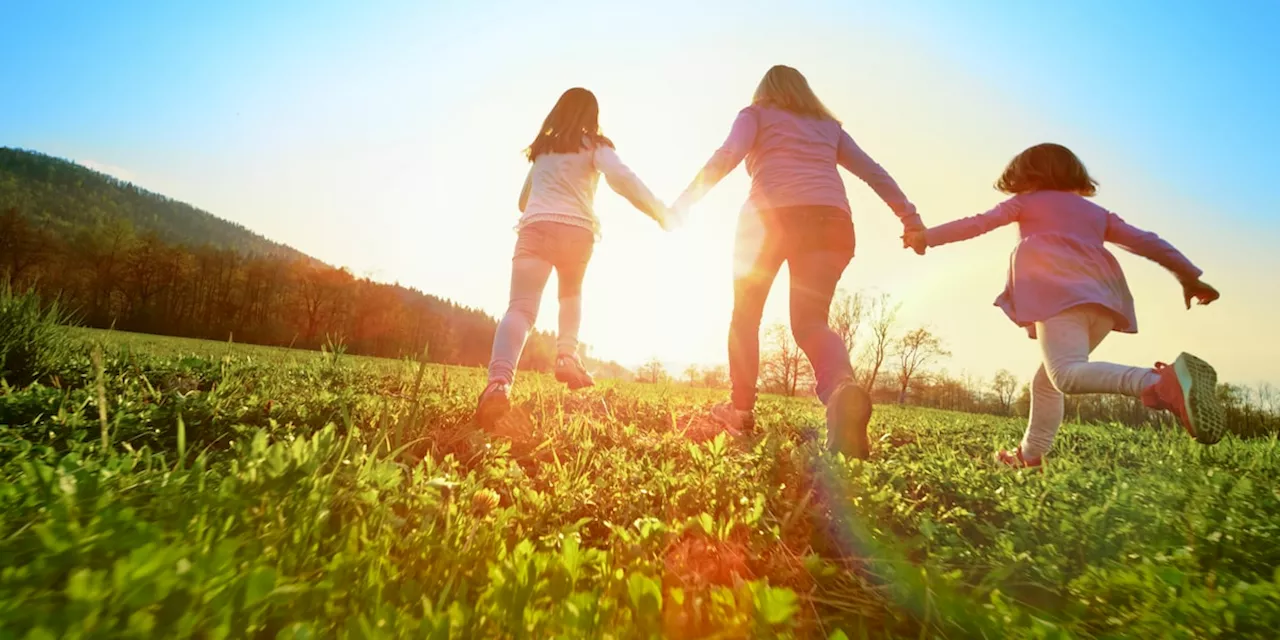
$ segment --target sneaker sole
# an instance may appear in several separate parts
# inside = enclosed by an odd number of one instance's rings
[[[569,374],[564,374],[557,372],[554,378],[559,382],[566,384],[570,391],[595,386],[593,381],[584,382],[580,379]]]
[[[870,452],[870,443],[867,429],[872,412],[871,399],[865,390],[855,385],[848,385],[836,391],[829,400],[826,413],[827,417],[828,445],[831,449],[856,459],[868,459]]]
[[[1187,405],[1187,412],[1193,431],[1193,437],[1203,444],[1214,444],[1221,439],[1225,431],[1225,416],[1217,396],[1217,374],[1213,367],[1199,358],[1190,354],[1182,353],[1173,365]]]
[[[482,402],[481,402],[477,410],[477,421],[482,429],[490,429],[510,412],[511,406],[509,397],[505,396],[497,396]]]
[[[755,432],[755,426],[754,417],[740,417],[736,419],[731,417],[727,417],[713,410],[710,414],[711,418],[733,437],[738,438],[750,435]]]

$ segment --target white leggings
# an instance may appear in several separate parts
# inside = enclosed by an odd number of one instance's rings
[[[1114,328],[1114,318],[1104,310],[1090,307],[1076,307],[1035,325],[1045,363],[1036,372],[1031,385],[1031,402],[1029,423],[1021,445],[1024,457],[1035,458],[1048,452],[1064,416],[1064,394],[1110,393],[1138,397],[1145,388],[1156,381],[1157,377],[1152,369],[1089,361],[1089,356]]]

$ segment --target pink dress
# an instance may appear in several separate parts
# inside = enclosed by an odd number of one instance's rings
[[[926,240],[931,247],[969,239],[1010,223],[1018,223],[1020,240],[1012,255],[1005,289],[995,301],[1015,323],[1026,328],[1035,338],[1034,323],[1045,320],[1072,308],[1087,305],[1100,306],[1116,317],[1115,331],[1137,333],[1137,324],[1133,299],[1120,265],[1104,245],[1108,242],[1160,264],[1182,280],[1195,280],[1203,273],[1174,247],[1155,234],[1131,226],[1117,215],[1075,193],[1056,191],[1039,191],[1014,196],[987,212],[927,229]]]

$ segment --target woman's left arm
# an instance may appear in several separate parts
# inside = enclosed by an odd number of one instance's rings
[[[914,205],[910,202],[896,182],[885,169],[861,149],[846,132],[842,130],[837,150],[837,163],[871,187],[875,192],[894,212],[902,222],[906,231],[919,231],[925,228],[923,223]]]

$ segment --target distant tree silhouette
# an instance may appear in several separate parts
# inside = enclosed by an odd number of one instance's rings
[[[762,355],[761,368],[762,386],[767,391],[793,397],[802,386],[812,382],[812,371],[806,357],[795,341],[790,329],[782,324],[774,324],[767,330],[767,349]]]
[[[883,293],[868,303],[869,315],[870,342],[864,353],[863,358],[867,372],[862,383],[869,392],[874,392],[881,367],[893,348],[893,330],[896,325],[900,305],[892,302],[889,293]]]
[[[1019,386],[1017,378],[1010,372],[1004,369],[1000,369],[996,374],[992,382],[992,389],[999,402],[1002,412],[1007,414],[1012,407]]]
[[[909,331],[897,340],[893,351],[898,367],[897,373],[899,386],[898,399],[899,404],[905,404],[911,380],[937,358],[951,355],[943,347],[940,339],[925,328],[921,327]]]
[[[845,345],[846,352],[852,355],[857,343],[857,339],[865,313],[866,300],[863,292],[859,291],[852,294],[842,290],[837,292],[830,310],[829,324]]]
[[[708,388],[721,388],[725,387],[728,381],[727,369],[723,366],[705,367],[702,372],[702,377],[703,385]]]
[[[655,383],[665,382],[669,377],[664,366],[660,360],[655,356],[640,368],[638,376],[638,380],[642,382]]]

